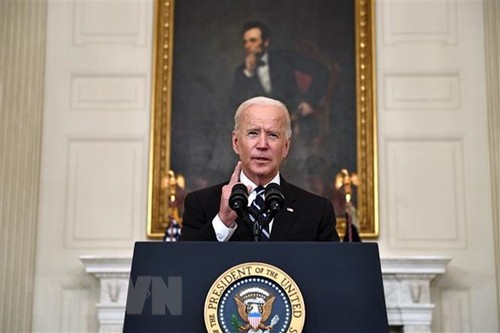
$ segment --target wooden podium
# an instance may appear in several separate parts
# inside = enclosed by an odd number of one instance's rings
[[[288,278],[293,281],[300,291],[303,302],[299,306],[293,300],[281,307],[287,310],[292,321],[300,308],[304,313],[303,332],[323,333],[343,332],[389,332],[378,248],[377,243],[370,243],[244,242],[231,243],[197,242],[162,243],[158,242],[137,242],[134,249],[124,325],[124,332],[239,332],[229,322],[237,318],[241,325],[246,318],[236,316],[227,322],[215,324],[207,320],[207,308],[217,308],[214,313],[223,315],[223,311],[230,312],[229,307],[236,313],[233,296],[223,297],[224,289],[236,291],[245,281],[252,280],[252,272],[261,272],[256,281],[262,280],[278,289],[278,298],[286,300],[286,294],[293,289],[289,287]],[[292,326],[277,328],[278,324],[268,332],[293,332],[297,329]],[[284,279],[282,274],[259,269],[260,265],[274,267],[288,277]],[[287,321],[288,315],[280,315],[279,325]],[[244,268],[237,272],[230,270],[239,265]],[[241,332],[259,332],[259,330],[246,329]],[[211,298],[207,297],[210,292],[214,293]],[[276,300],[274,308],[279,309]]]

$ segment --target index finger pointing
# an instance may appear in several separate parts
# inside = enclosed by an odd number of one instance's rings
[[[241,171],[241,161],[238,161],[237,165],[236,165],[230,180],[229,184],[233,185],[239,182],[239,178]]]

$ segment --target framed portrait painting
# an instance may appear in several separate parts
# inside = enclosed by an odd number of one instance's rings
[[[376,149],[376,130],[374,59],[373,2],[365,0],[341,0],[335,1],[313,0],[163,0],[155,4],[154,82],[152,99],[148,219],[147,235],[152,238],[162,238],[165,230],[173,221],[182,226],[183,198],[191,191],[228,180],[238,159],[230,145],[236,107],[247,98],[262,95],[278,99],[286,104],[292,118],[292,142],[290,152],[279,171],[289,182],[332,200],[337,216],[339,233],[344,234],[346,221],[355,222],[362,238],[376,238],[378,233]],[[263,34],[258,61],[269,79],[261,79],[260,84],[251,88],[244,83],[246,57],[252,47],[250,38],[244,32],[257,28]]]

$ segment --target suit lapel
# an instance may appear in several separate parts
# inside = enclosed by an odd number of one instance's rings
[[[284,207],[275,216],[271,232],[271,241],[283,241],[287,239],[287,236],[292,228],[295,220],[298,215],[296,208],[296,197],[295,192],[291,186],[281,177],[281,186],[285,199]]]

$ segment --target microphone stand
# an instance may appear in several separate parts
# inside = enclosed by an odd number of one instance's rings
[[[255,242],[259,242],[260,240],[261,227],[258,221],[258,217],[251,213],[252,212],[247,212],[247,219],[250,223],[252,225],[252,229],[253,241]],[[252,223],[251,220],[249,217],[250,213],[251,214],[254,220]]]
[[[260,240],[261,227],[257,220],[253,223],[252,232],[253,230],[253,238],[254,242],[259,242]]]
[[[239,218],[243,220],[243,222],[250,226],[251,226],[252,231],[253,239],[256,243],[260,241],[260,237],[261,227],[258,221],[257,217],[256,217],[252,214],[254,218],[254,222],[252,222],[249,216],[251,213],[239,207],[238,206],[235,210],[237,213]]]
[[[249,212],[240,208],[236,210],[239,218],[243,220],[243,222],[250,226],[251,226],[254,241],[258,242],[260,239],[260,230],[261,230],[258,222],[256,218],[254,222],[253,223],[249,217]]]
[[[262,233],[262,229],[267,227],[274,218],[277,213],[280,209],[278,208],[279,209],[274,208],[276,209],[267,209],[265,213],[268,217],[267,220],[262,223],[259,221],[257,217],[255,217],[255,221],[253,223],[253,229],[252,227],[254,240],[256,242],[260,241],[260,234]]]

